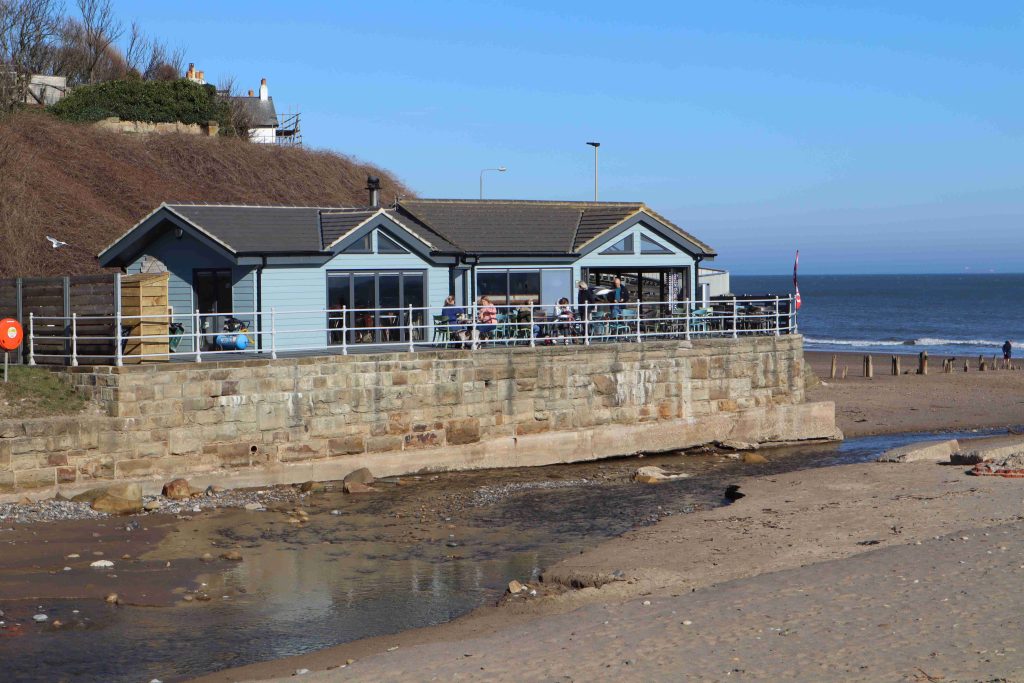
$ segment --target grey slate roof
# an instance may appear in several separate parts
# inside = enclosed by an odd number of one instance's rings
[[[320,221],[322,240],[322,248],[326,249],[339,238],[360,225],[377,213],[377,210],[369,209],[365,210],[351,210],[325,211],[320,213]]]
[[[272,96],[265,101],[258,96],[251,97],[247,96],[233,96],[228,99],[241,106],[242,109],[249,118],[253,127],[270,127],[277,128],[278,124],[278,120]]]
[[[425,249],[436,254],[558,255],[565,256],[578,253],[583,246],[642,211],[651,216],[709,255],[714,255],[713,249],[652,211],[642,203],[521,201],[501,200],[433,200],[414,199],[403,201],[394,209],[378,209],[342,207],[292,207],[171,203],[160,207],[178,215],[235,254],[253,255],[326,254],[333,243],[381,212],[426,244]],[[102,252],[101,259],[115,260],[117,244],[131,245],[129,236],[158,213],[158,209]]]
[[[237,253],[280,253],[317,252],[322,251],[319,220],[320,209],[303,207],[273,207],[185,204],[167,204],[168,208],[181,216]]]

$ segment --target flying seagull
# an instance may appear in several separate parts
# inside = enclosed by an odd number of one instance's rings
[[[53,237],[47,235],[46,239],[50,242],[53,249],[58,249],[64,247],[69,246],[69,244],[63,241],[57,239]]]

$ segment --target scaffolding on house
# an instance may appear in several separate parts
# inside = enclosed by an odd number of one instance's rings
[[[290,146],[302,146],[302,138],[300,126],[300,112],[289,110],[288,113],[278,115],[278,124],[275,134],[276,143],[279,145]]]

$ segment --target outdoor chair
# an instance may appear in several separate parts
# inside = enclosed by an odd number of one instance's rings
[[[445,347],[449,346],[452,341],[451,327],[448,318],[442,315],[432,315],[433,323],[432,343],[442,343]]]

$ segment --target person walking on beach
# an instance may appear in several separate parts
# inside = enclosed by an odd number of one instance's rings
[[[1002,348],[1004,363],[1004,367],[1009,368],[1011,364],[1012,354],[1012,344],[1010,340],[1006,340],[1003,345]]]

